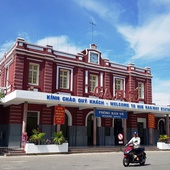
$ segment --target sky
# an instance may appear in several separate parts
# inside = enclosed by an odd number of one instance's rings
[[[108,58],[110,61],[127,65],[134,62],[135,66],[143,68],[150,67],[153,78],[152,79],[152,91],[153,103],[160,105],[170,105],[170,0],[28,0],[0,0],[0,60],[3,56],[15,42],[18,37],[24,38],[26,42],[46,46],[47,44],[52,45],[54,50],[58,50],[76,54],[89,47],[90,43],[95,43],[102,54],[102,58]]]

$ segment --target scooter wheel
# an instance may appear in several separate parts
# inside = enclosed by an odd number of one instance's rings
[[[125,167],[129,166],[130,161],[129,158],[124,158],[123,160],[123,164]]]
[[[140,165],[144,165],[146,160],[145,158],[142,158],[142,162],[141,160]]]
[[[146,161],[146,156],[145,152],[142,156],[142,158],[140,162],[140,165],[144,165]]]

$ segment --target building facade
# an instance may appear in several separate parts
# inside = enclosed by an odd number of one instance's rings
[[[131,138],[134,131],[138,131],[143,145],[155,145],[159,137],[159,134],[169,134],[169,120],[170,108],[166,106],[159,106],[152,104],[152,77],[150,68],[138,68],[134,64],[124,65],[112,62],[102,57],[102,53],[98,50],[96,44],[91,44],[90,47],[76,54],[72,54],[55,50],[50,46],[41,46],[30,44],[23,39],[18,38],[15,44],[2,58],[0,62],[0,88],[5,97],[1,99],[0,108],[0,146],[14,147],[20,147],[22,133],[26,131],[30,137],[33,129],[39,128],[46,133],[46,139],[50,139],[54,131],[58,131],[62,130],[65,137],[68,141],[70,146],[113,146],[119,144],[118,134],[122,134],[124,143]],[[65,109],[61,124],[56,112],[57,106]]]

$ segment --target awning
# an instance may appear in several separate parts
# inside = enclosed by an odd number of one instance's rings
[[[85,97],[73,96],[64,94],[48,93],[34,91],[16,90],[15,90],[1,99],[1,104],[5,107],[11,105],[16,105],[21,104],[27,102],[31,104],[44,104],[48,107],[60,105],[68,107],[77,107],[80,109],[89,109],[89,108],[93,109],[97,108],[98,109],[119,110],[128,111],[132,111],[137,114],[140,113],[152,113],[159,116],[164,116],[168,114],[169,116],[170,112],[170,107],[167,106],[153,105],[138,103],[127,102],[121,101],[109,100],[101,99],[94,97]]]

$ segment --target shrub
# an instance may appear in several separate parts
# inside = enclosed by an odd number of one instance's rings
[[[160,138],[159,136],[158,142],[161,142],[170,143],[170,138],[166,135],[160,135]]]
[[[1,102],[1,98],[5,97],[4,96],[4,94],[0,92],[0,104]]]
[[[53,136],[52,140],[53,138],[53,143],[57,144],[61,144],[65,142],[66,141],[62,133],[62,131],[58,132],[54,132]]]
[[[45,137],[44,139],[45,133],[40,132],[35,129],[32,130],[33,134],[33,135],[30,136],[30,142],[32,142],[36,144],[40,144],[45,141]]]

